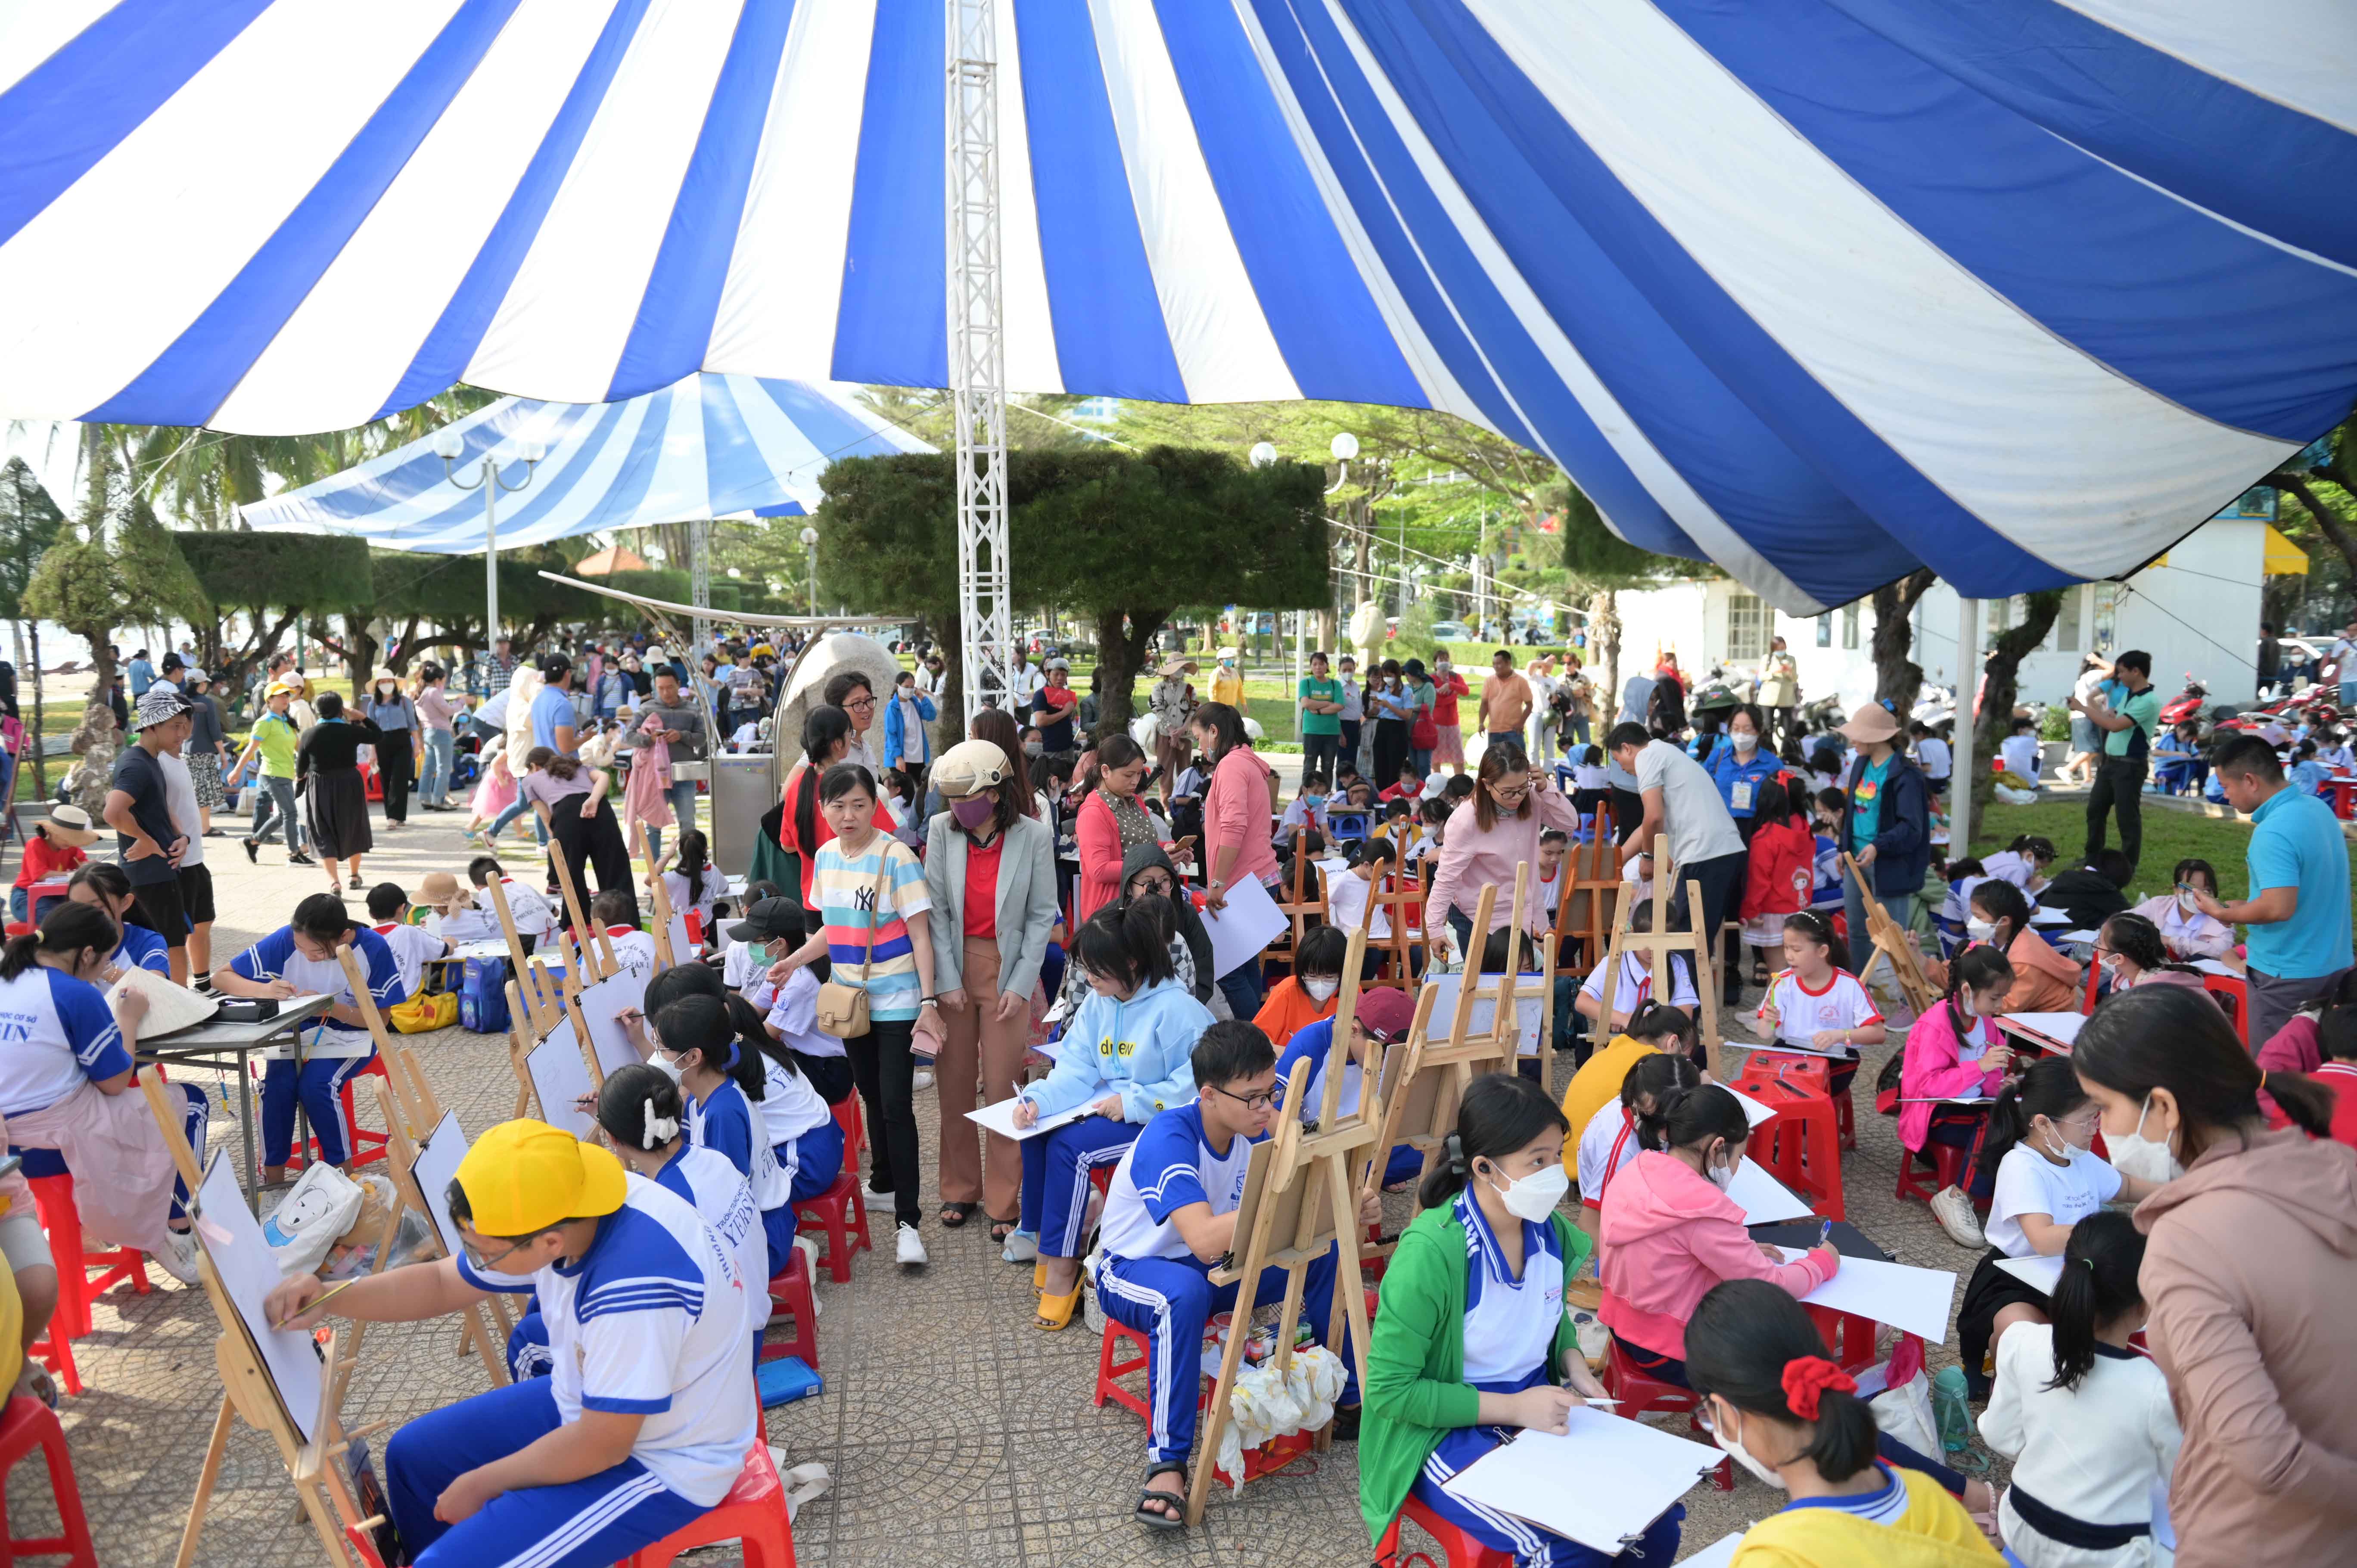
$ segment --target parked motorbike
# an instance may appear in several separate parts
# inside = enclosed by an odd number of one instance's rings
[[[2202,717],[2202,706],[2208,696],[2207,687],[2189,671],[2183,690],[2159,709],[2158,719],[2162,727],[2173,729],[2178,724],[2190,720],[2199,723]]]

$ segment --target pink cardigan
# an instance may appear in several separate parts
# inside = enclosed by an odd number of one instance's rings
[[[1813,1251],[1793,1263],[1771,1263],[1744,1228],[1744,1209],[1674,1155],[1649,1149],[1622,1168],[1606,1189],[1600,1219],[1601,1276],[1605,1290],[1599,1316],[1615,1334],[1643,1349],[1684,1359],[1684,1327],[1707,1291],[1725,1279],[1765,1279],[1799,1299],[1816,1288],[1839,1269]]]
[[[1539,839],[1544,827],[1575,832],[1579,822],[1576,806],[1557,789],[1543,789],[1529,797],[1536,807],[1520,817],[1501,816],[1487,832],[1478,826],[1475,800],[1469,799],[1453,811],[1445,826],[1441,856],[1426,903],[1426,930],[1443,925],[1452,905],[1471,919],[1482,885],[1495,883],[1501,890],[1492,909],[1490,930],[1503,929],[1511,919],[1516,866],[1531,865],[1531,907],[1525,910],[1527,928],[1539,931],[1551,923],[1555,911],[1535,896]]]
[[[1207,877],[1218,875],[1218,853],[1232,844],[1240,845],[1240,853],[1227,876],[1231,887],[1248,876],[1267,883],[1277,875],[1276,857],[1271,840],[1270,767],[1246,745],[1231,747],[1213,767],[1204,802],[1202,863]]]
[[[1918,1152],[1924,1146],[1935,1107],[1929,1101],[1956,1095],[1995,1094],[2002,1085],[2002,1073],[1961,1059],[1960,1043],[1950,1020],[1950,1007],[1943,1002],[1916,1020],[1904,1043],[1898,1133],[1905,1149]],[[1986,1020],[1976,1020],[1976,1027],[1994,1035],[1995,1026]]]

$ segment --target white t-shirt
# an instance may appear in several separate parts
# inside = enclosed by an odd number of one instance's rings
[[[2070,1146],[2071,1160],[2067,1165],[2058,1165],[2025,1141],[2008,1151],[1999,1164],[1985,1233],[1989,1242],[2012,1258],[2035,1254],[2017,1218],[2026,1213],[2044,1213],[2057,1225],[2072,1225],[2100,1208],[2119,1191],[2122,1177],[2110,1164],[2087,1151]]]
[[[167,752],[158,752],[156,758],[165,778],[167,809],[176,828],[188,840],[179,865],[183,869],[203,865],[202,822],[190,775],[182,757]]]
[[[1225,1152],[1215,1151],[1206,1144],[1200,1103],[1192,1102],[1157,1113],[1125,1153],[1114,1175],[1102,1217],[1103,1252],[1125,1258],[1188,1259],[1192,1255],[1175,1221],[1175,1212],[1197,1202],[1206,1203],[1214,1216],[1239,1208],[1253,1141],[1240,1135],[1232,1138]]]
[[[1355,870],[1347,870],[1329,876],[1327,882],[1328,921],[1346,934],[1356,928],[1366,916],[1373,889],[1372,882],[1359,875]],[[1391,932],[1388,908],[1379,905],[1373,911],[1368,931],[1369,943],[1389,939]]]
[[[1622,953],[1615,996],[1609,1012],[1632,1015],[1644,1002],[1654,997],[1654,972],[1645,967],[1634,952]],[[1674,956],[1666,959],[1674,973],[1669,999],[1671,1004],[1688,1009],[1698,1007],[1698,998],[1688,965]],[[1582,993],[1599,1000],[1603,995],[1605,964],[1599,961],[1581,988]]]
[[[802,1055],[817,1058],[846,1057],[844,1041],[818,1028],[814,1015],[821,983],[812,969],[804,967],[794,970],[782,985],[766,993],[758,988],[748,993],[748,1001],[767,1007],[764,1023],[780,1030],[781,1043]]]
[[[766,1135],[773,1149],[791,1143],[828,1122],[832,1113],[826,1102],[801,1072],[789,1073],[777,1060],[764,1056],[764,1096],[758,1105]]]
[[[79,1089],[83,1082],[127,1071],[134,1066],[103,993],[94,985],[38,963],[11,981],[0,981],[0,1035],[7,1045],[0,1053],[0,1109],[12,1115],[47,1109]]]
[[[716,868],[707,866],[702,874],[697,889],[698,897],[691,901],[686,875],[677,870],[667,870],[662,874],[665,891],[674,912],[683,915],[694,911],[708,941],[712,933],[715,906],[726,889],[726,877]]]
[[[728,990],[743,992],[760,981],[771,961],[764,944],[740,941],[729,944],[723,951],[722,972],[725,985]]]
[[[1835,970],[1822,991],[1811,992],[1792,970],[1778,972],[1770,981],[1762,1008],[1772,1006],[1778,1015],[1777,1042],[1809,1046],[1813,1036],[1821,1031],[1861,1028],[1884,1020],[1865,987],[1846,971]],[[1856,1057],[1854,1047],[1846,1054]]]
[[[652,934],[636,928],[626,926],[613,926],[607,929],[606,940],[618,964],[624,969],[651,972],[655,966],[657,952]],[[692,961],[692,955],[676,955],[683,961]]]
[[[393,956],[405,994],[414,996],[418,993],[425,962],[444,956],[447,944],[443,939],[427,931],[424,927],[397,922],[388,922],[372,928],[384,940]]]
[[[1999,743],[1998,750],[2007,770],[2019,778],[2033,780],[2038,778],[2042,754],[2040,743],[2036,735],[2021,734],[2008,736]]]
[[[549,901],[541,892],[509,877],[500,877],[501,888],[519,934],[536,938],[546,935],[556,924]],[[489,891],[479,891],[477,902],[496,917],[496,907]]]
[[[1638,752],[1635,771],[1640,792],[1658,789],[1663,791],[1666,837],[1676,863],[1681,868],[1744,852],[1745,844],[1714,779],[1677,746],[1654,739]]]
[[[654,1181],[630,1174],[623,1208],[600,1221],[595,1240],[578,1262],[544,1267],[528,1276],[482,1273],[463,1256],[456,1262],[462,1279],[478,1289],[515,1294],[536,1290],[552,1359],[551,1388],[561,1423],[577,1423],[584,1408],[646,1414],[630,1453],[663,1486],[705,1509],[717,1505],[736,1483],[757,1429],[758,1408],[748,1364],[751,1326],[747,1291],[764,1288],[742,1278],[730,1249],[689,1200]]]
[[[1978,1425],[1989,1448],[2016,1458],[2011,1477],[2022,1494],[2075,1520],[2097,1523],[2158,1524],[2183,1439],[2165,1375],[2155,1359],[2098,1343],[2091,1368],[2074,1390],[2051,1388],[2056,1370],[2051,1324],[2023,1323],[2007,1331],[1996,1348],[1996,1388]],[[2011,1558],[2028,1568],[2090,1568],[2093,1565],[2168,1561],[2143,1542],[2111,1552],[2074,1548],[2026,1529],[2015,1505],[2000,1504],[1997,1519]]]
[[[1607,1183],[1612,1175],[1633,1161],[1640,1151],[1634,1127],[1635,1113],[1615,1101],[1589,1118],[1577,1144],[1578,1189],[1585,1206],[1600,1208]]]
[[[1953,754],[1947,742],[1935,736],[1927,736],[1918,743],[1917,753],[1920,768],[1928,778],[1940,779],[1948,777],[1952,771]]]
[[[1576,790],[1603,790],[1609,788],[1608,768],[1601,764],[1592,765],[1579,761],[1571,766],[1574,787]]]
[[[2026,891],[2037,875],[2036,865],[2026,856],[2008,850],[1996,852],[1982,859],[1983,869],[1988,877],[2004,880]]]

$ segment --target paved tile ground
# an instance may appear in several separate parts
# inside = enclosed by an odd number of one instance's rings
[[[874,1563],[1325,1565],[1365,1564],[1372,1554],[1358,1514],[1355,1459],[1346,1446],[1214,1502],[1203,1528],[1180,1537],[1147,1533],[1128,1519],[1139,1477],[1143,1434],[1129,1412],[1089,1404],[1098,1345],[1081,1324],[1052,1336],[1031,1328],[1028,1270],[1005,1266],[979,1226],[956,1233],[928,1225],[931,1267],[906,1274],[878,1255],[863,1255],[848,1285],[820,1284],[822,1396],[771,1412],[771,1435],[796,1461],[823,1460],[835,1476],[833,1492],[803,1511],[794,1532],[803,1568]],[[119,1287],[96,1304],[94,1333],[75,1345],[87,1391],[64,1405],[80,1484],[105,1564],[169,1562],[220,1395],[210,1351],[215,1327],[200,1294],[175,1286],[158,1272],[152,1294]],[[316,1563],[319,1555],[267,1441],[239,1425],[199,1560],[256,1568]],[[372,1327],[345,1412],[350,1423],[404,1420],[483,1389],[480,1365],[459,1353],[452,1323]],[[1867,1112],[1846,1168],[1850,1216],[1906,1262],[1960,1270],[1970,1264],[1919,1205],[1895,1203],[1892,1122]],[[296,898],[323,886],[322,872],[287,867],[274,848],[253,869],[231,839],[208,841],[221,906],[216,962],[283,920]],[[511,1113],[515,1090],[502,1041],[451,1030],[414,1038],[442,1099],[475,1130]],[[456,816],[413,816],[413,826],[381,835],[366,874],[414,886],[425,871],[462,865]],[[1777,1497],[1739,1471],[1735,1492],[1691,1492],[1684,1556],[1770,1510]],[[19,1466],[10,1504],[19,1526],[38,1523],[49,1506],[38,1469]],[[233,1138],[233,1118],[215,1116],[215,1140]]]

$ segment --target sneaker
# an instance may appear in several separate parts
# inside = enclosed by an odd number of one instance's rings
[[[148,1255],[171,1276],[185,1285],[195,1286],[200,1283],[197,1264],[198,1249],[194,1240],[185,1233],[171,1232],[166,1249]]]
[[[912,1092],[920,1092],[932,1088],[935,1081],[935,1076],[932,1071],[926,1069],[919,1069],[914,1072],[912,1081]]]
[[[1010,1232],[1005,1241],[1002,1251],[1002,1261],[1010,1264],[1017,1264],[1033,1262],[1039,1257],[1037,1233],[1017,1230]]]
[[[250,864],[258,864],[258,843],[251,838],[243,838],[241,843]]]
[[[1971,1199],[1960,1187],[1951,1185],[1933,1196],[1928,1207],[1954,1242],[1961,1247],[1977,1251],[1987,1245]]]
[[[881,1178],[871,1173],[866,1185],[866,1194],[871,1199],[893,1197],[894,1187],[888,1183],[879,1184]]]
[[[313,866],[318,863],[313,858],[298,851],[290,854],[288,862],[290,865]]]
[[[902,1220],[898,1226],[897,1262],[903,1266],[924,1265],[930,1261],[916,1224]]]

